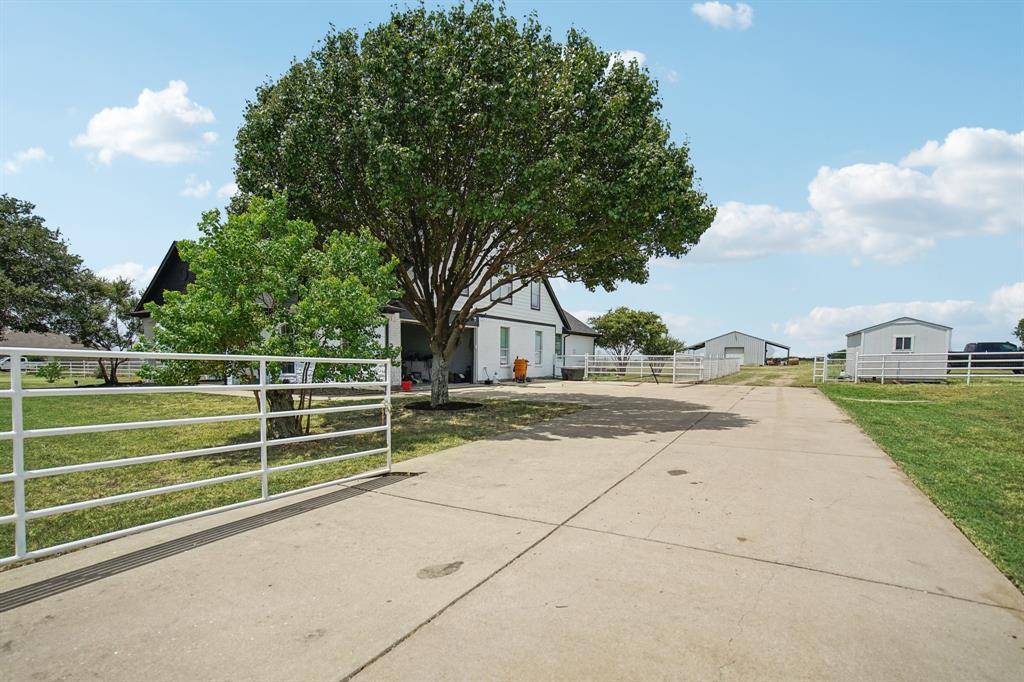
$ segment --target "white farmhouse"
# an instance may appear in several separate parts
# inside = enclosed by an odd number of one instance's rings
[[[858,359],[862,355],[867,356],[861,364],[860,377],[865,378],[881,377],[884,369],[885,378],[940,378],[946,375],[947,357],[950,347],[951,327],[909,317],[901,317],[892,320],[851,332],[847,334],[845,373],[850,376],[855,376]]]
[[[517,357],[528,360],[528,376],[536,378],[556,376],[556,356],[593,354],[596,331],[563,310],[550,284],[542,279],[512,294],[512,287],[493,295],[495,306],[469,321],[450,364],[450,380],[454,383],[483,381],[487,379],[507,380],[512,378],[512,364]],[[382,343],[401,348],[401,361],[391,376],[396,384],[406,377],[425,382],[429,380],[432,356],[423,327],[397,300],[383,310],[388,322],[379,329]],[[172,244],[133,314],[142,318],[144,333],[151,334],[153,324],[144,306],[151,301],[162,305],[164,292],[170,290],[183,291],[194,278],[178,254],[176,244]],[[456,304],[457,309],[466,300],[461,298]]]

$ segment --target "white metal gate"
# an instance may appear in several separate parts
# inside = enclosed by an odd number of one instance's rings
[[[556,360],[556,368],[580,368],[586,380],[600,377],[673,383],[694,383],[711,380],[738,372],[742,363],[742,358],[722,358],[680,354],[668,355],[648,355],[636,354],[624,357],[607,354],[561,355]]]
[[[13,482],[13,513],[0,516],[0,526],[14,524],[15,555],[0,558],[0,564],[35,558],[148,529],[262,502],[356,479],[382,475],[392,470],[390,361],[383,359],[364,359],[246,355],[184,354],[88,351],[21,348],[1,348],[0,355],[10,356],[10,388],[0,390],[0,398],[11,399],[11,430],[0,432],[0,441],[12,441],[12,471],[0,474],[0,482]],[[117,395],[195,392],[228,392],[243,390],[259,394],[259,411],[239,414],[31,429],[25,429],[23,404],[26,398],[50,396]],[[25,440],[58,436],[233,421],[259,420],[259,440],[250,442],[37,469],[26,469],[24,454]],[[24,388],[22,357],[43,355],[67,358],[126,358],[145,362],[196,361],[251,364],[258,373],[258,383],[239,385],[148,385],[84,388]],[[27,540],[27,523],[31,520],[140,498],[256,477],[261,479],[261,496],[252,499],[46,547],[29,550]],[[38,509],[26,509],[25,482],[32,479],[177,459],[207,456],[259,448],[260,468],[248,471]],[[267,447],[371,433],[382,432],[386,443],[383,447],[269,467]],[[281,438],[268,438],[268,420],[283,417],[358,411],[380,411],[382,425]],[[385,455],[385,466],[351,476],[274,494],[269,493],[268,477],[273,473],[375,455]],[[381,389],[376,394],[360,397],[374,402],[271,412],[268,404],[267,391],[335,388]],[[304,363],[356,365],[369,380],[295,383],[271,383],[267,363]]]

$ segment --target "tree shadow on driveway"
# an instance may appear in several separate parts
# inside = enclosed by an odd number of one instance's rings
[[[708,405],[695,402],[644,397],[587,395],[585,401],[576,400],[578,394],[546,395],[545,400],[562,400],[587,403],[588,408],[572,414],[536,424],[504,434],[495,436],[495,440],[535,440],[550,441],[569,438],[603,439],[676,432],[688,430],[721,431],[743,428],[754,424],[758,421],[733,412],[714,410]]]

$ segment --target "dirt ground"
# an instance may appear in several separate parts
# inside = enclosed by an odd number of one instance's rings
[[[766,386],[811,386],[813,363],[809,361],[803,361],[800,365],[788,366],[744,366],[739,373],[716,380],[711,383],[727,385]]]

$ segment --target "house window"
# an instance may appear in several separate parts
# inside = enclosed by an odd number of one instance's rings
[[[542,364],[543,352],[543,331],[535,331],[535,365],[539,366]]]
[[[897,352],[912,352],[912,336],[896,336],[894,339],[894,350]]]
[[[490,297],[492,301],[497,301],[508,304],[512,304],[512,285],[510,281],[493,290]]]
[[[562,334],[555,334],[555,353],[558,357],[564,355],[564,338]]]
[[[510,327],[500,327],[499,360],[500,366],[508,366],[510,357]]]
[[[541,282],[533,282],[530,286],[531,308],[534,310],[541,310]]]

